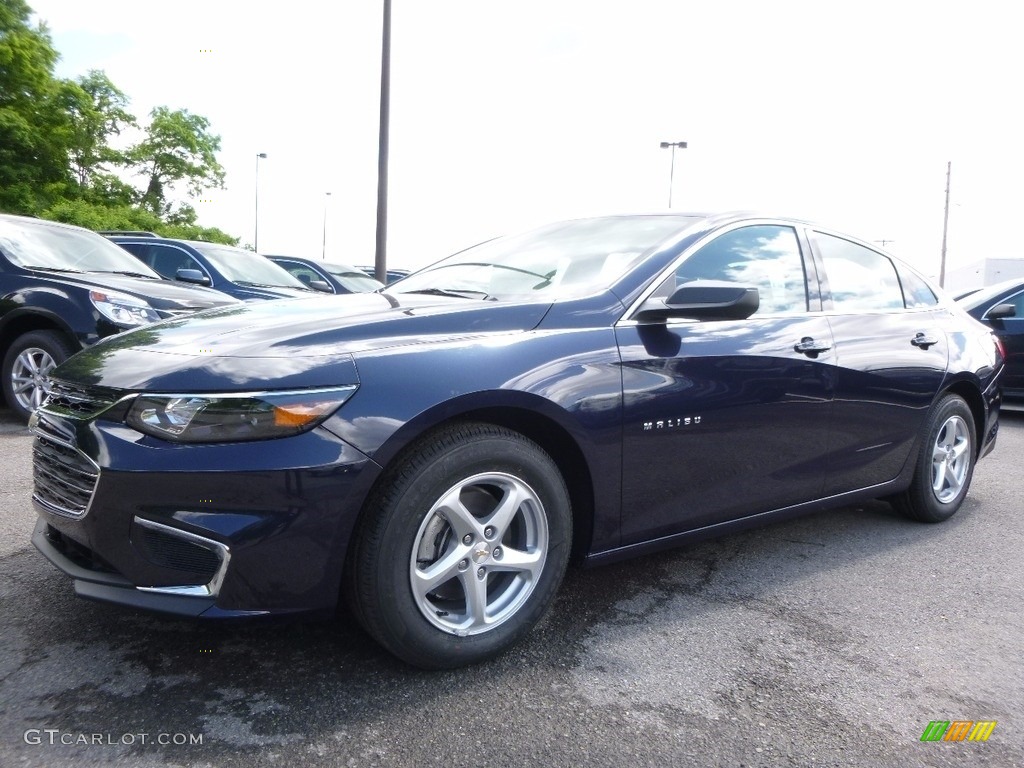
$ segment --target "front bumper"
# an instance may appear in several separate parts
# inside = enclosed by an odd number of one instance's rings
[[[176,445],[145,436],[119,422],[70,418],[40,410],[36,428],[34,505],[40,518],[32,541],[44,556],[73,579],[78,596],[177,615],[225,617],[334,611],[337,601],[346,549],[364,496],[378,469],[366,456],[323,428],[283,439],[230,444]]]

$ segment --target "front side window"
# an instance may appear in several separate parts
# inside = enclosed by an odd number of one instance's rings
[[[1003,299],[993,306],[1008,304],[1015,306],[1016,311],[1014,319],[1024,319],[1024,292],[1020,292],[1015,295]]]
[[[186,252],[173,246],[153,245],[143,247],[149,250],[148,258],[144,257],[145,261],[155,270],[166,278],[176,279],[178,270],[183,269],[199,270],[205,274],[205,271],[196,259]]]
[[[322,281],[324,277],[312,269],[302,264],[296,262],[278,261],[277,264],[285,268],[292,275],[308,286],[313,281]]]
[[[834,308],[844,311],[879,310],[903,309],[905,305],[903,294],[894,264],[889,258],[878,252],[842,238],[816,232],[812,235],[822,257]]]
[[[677,288],[687,283],[700,280],[725,281],[758,288],[759,307],[755,315],[800,312],[807,312],[808,305],[805,273],[797,236],[792,227],[773,225],[740,227],[722,235],[701,247],[682,262],[673,275],[661,285],[654,295],[665,299]]]

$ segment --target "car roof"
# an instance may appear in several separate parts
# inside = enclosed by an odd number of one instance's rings
[[[1015,290],[1024,290],[1024,278],[1013,278],[983,288],[964,297],[957,303],[965,309],[974,309],[989,302],[1004,293],[1012,292]]]

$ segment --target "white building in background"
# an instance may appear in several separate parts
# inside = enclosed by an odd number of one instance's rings
[[[988,286],[1007,280],[1018,278],[1024,279],[1024,258],[987,258],[964,267],[949,271],[946,276],[944,288],[951,294],[955,296],[969,291]]]

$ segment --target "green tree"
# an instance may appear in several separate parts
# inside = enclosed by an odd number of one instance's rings
[[[67,161],[68,116],[61,106],[61,83],[52,76],[58,56],[45,25],[30,26],[31,8],[22,0],[0,0],[0,208],[16,212],[32,212],[45,200],[59,195],[70,179]]]
[[[220,137],[209,132],[210,124],[208,119],[183,109],[175,110],[163,106],[153,109],[145,139],[128,151],[128,158],[147,180],[146,188],[142,195],[141,204],[152,212],[163,215],[170,213],[172,207],[168,202],[168,192],[176,186],[183,185],[188,196],[197,197],[208,188],[224,188],[224,171],[216,158],[216,153],[220,148]]]
[[[125,94],[112,83],[105,73],[99,70],[90,70],[87,75],[81,77],[75,82],[66,84],[64,92],[72,129],[69,163],[81,188],[89,188],[97,174],[108,172],[110,165],[123,166],[128,163],[125,153],[112,148],[109,143],[112,136],[119,135],[124,128],[137,126],[136,119],[127,109],[129,99]]]

